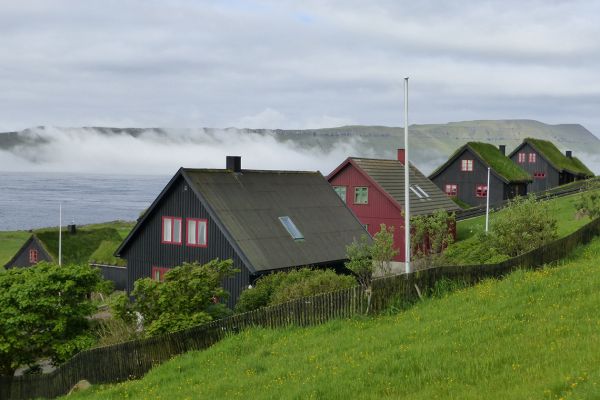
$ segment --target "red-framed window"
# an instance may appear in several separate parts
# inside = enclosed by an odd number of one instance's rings
[[[30,249],[29,252],[29,262],[32,264],[34,264],[38,262],[38,259],[39,255],[38,250],[34,249]]]
[[[182,241],[182,218],[167,216],[162,216],[161,243],[166,244],[174,244],[181,245]]]
[[[526,153],[522,152],[520,153],[518,153],[518,162],[521,163],[525,163],[526,159]]]
[[[544,172],[535,172],[534,174],[534,178],[537,179],[545,179],[546,177],[546,173]]]
[[[164,280],[165,275],[170,269],[171,268],[158,267],[154,267],[153,265],[151,273],[151,279],[152,279],[158,282],[163,282]]]
[[[473,160],[461,160],[461,171],[464,172],[472,172],[473,170]]]
[[[536,161],[536,153],[529,153],[528,156],[528,162],[531,163],[535,163]]]
[[[186,242],[187,246],[196,247],[207,247],[207,229],[208,227],[206,219],[187,218],[186,221],[187,229]]]
[[[476,197],[486,197],[487,195],[487,185],[476,185]]]
[[[448,184],[446,185],[445,186],[445,193],[449,196],[454,197],[452,196],[457,196],[457,185],[455,184]]]

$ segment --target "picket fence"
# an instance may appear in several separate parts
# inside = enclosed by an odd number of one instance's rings
[[[347,318],[366,313],[366,293],[360,286],[350,288],[304,298],[238,315],[170,334],[87,350],[78,354],[52,372],[47,374],[12,377],[0,376],[0,399],[51,398],[66,394],[78,382],[84,379],[93,384],[120,382],[141,377],[153,367],[187,351],[205,349],[228,335],[253,327],[277,328],[292,325],[303,327],[320,324],[333,319]],[[555,241],[535,250],[497,264],[461,266],[441,266],[424,269],[408,275],[398,275],[376,279],[373,283],[370,312],[376,314],[388,309],[393,302],[415,300],[423,293],[428,293],[440,279],[456,280],[466,284],[473,284],[483,279],[503,276],[519,268],[536,268],[563,258],[579,245],[587,243],[600,234],[600,219],[596,219],[568,236]]]

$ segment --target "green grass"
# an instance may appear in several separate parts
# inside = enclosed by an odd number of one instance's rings
[[[585,248],[579,248],[571,258],[561,266],[531,272],[517,271],[501,281],[487,280],[474,287],[460,290],[440,298],[428,299],[399,314],[369,319],[338,320],[314,328],[254,329],[230,337],[205,351],[188,353],[154,369],[142,380],[98,387],[68,398],[83,399],[115,399],[130,398],[163,399],[221,398],[234,399],[355,399],[405,398],[419,399],[595,399],[600,397],[600,276],[597,261],[600,257],[600,238]]]
[[[574,205],[574,201],[582,195],[578,193],[573,195],[555,198],[547,201],[551,206],[554,214],[558,221],[558,233],[559,237],[563,237],[575,231],[591,220],[588,218],[577,219],[575,215],[576,211]],[[468,239],[477,233],[485,231],[485,215],[457,222],[457,242]],[[490,214],[490,229],[493,229],[493,225],[495,220],[502,217],[503,209]]]
[[[79,226],[77,235],[73,236],[63,231],[63,263],[88,263],[91,255],[98,251],[95,256],[105,262],[114,261],[110,247],[114,245],[113,252],[136,224],[131,221],[113,221],[109,222]],[[31,235],[29,231],[0,231],[0,268],[8,262]],[[58,240],[58,231],[56,227],[38,229],[34,231],[42,241],[53,256],[57,258]],[[110,241],[111,245],[106,244],[99,250],[104,241]]]
[[[122,266],[126,266],[126,262],[124,259],[118,258],[113,255],[114,253],[121,243],[121,241],[107,240],[101,242],[97,249],[90,255],[89,260],[91,262],[102,264],[115,265]]]
[[[462,209],[468,209],[472,207],[472,206],[465,202],[461,200],[456,197],[451,197],[451,198],[454,202],[456,204]]]
[[[526,182],[532,180],[531,176],[522,168],[500,152],[498,148],[492,144],[480,142],[468,142],[468,143],[456,150],[449,158],[447,162],[430,174],[431,177],[439,171],[446,168],[448,164],[448,162],[468,147],[489,165],[495,172],[511,182]]]
[[[545,156],[554,166],[561,170],[564,169],[576,173],[580,173],[587,176],[594,176],[593,172],[578,159],[574,157],[573,158],[569,158],[564,154],[550,141],[532,138],[527,138],[523,140],[527,142],[539,152]]]

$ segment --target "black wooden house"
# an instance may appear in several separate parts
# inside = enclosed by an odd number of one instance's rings
[[[231,259],[240,272],[224,282],[224,287],[231,295],[229,304],[233,305],[243,290],[262,274],[293,267],[308,266],[324,266],[342,269],[346,256],[346,246],[367,232],[319,172],[242,170],[240,157],[227,157],[227,169],[194,169],[180,168],[114,254],[127,260],[128,279],[127,290],[131,293],[135,280],[146,277],[162,280],[166,271],[185,262],[205,263],[213,259]]]
[[[564,155],[552,142],[544,140],[531,138],[526,138],[509,156],[512,160],[523,168],[533,177],[533,181],[528,186],[528,192],[538,192],[547,190],[557,186],[579,180],[586,179],[595,175],[577,158],[572,156],[572,151],[566,151]]]
[[[505,156],[505,146],[496,147],[490,144],[478,142],[469,142],[460,148],[442,165],[432,173],[429,177],[437,186],[449,196],[457,199],[471,206],[485,205],[488,191],[487,180],[487,169],[490,168],[490,204],[496,204],[519,195],[527,195],[527,184],[532,181],[531,176],[522,168]]]
[[[53,258],[41,240],[33,233],[5,266],[6,269],[22,267],[31,267],[42,261],[53,262]]]

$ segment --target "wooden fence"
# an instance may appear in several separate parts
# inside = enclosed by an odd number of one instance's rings
[[[0,399],[11,399],[50,398],[66,394],[78,381],[85,379],[94,384],[120,382],[141,377],[153,367],[177,355],[188,351],[205,349],[228,335],[253,327],[279,328],[291,325],[308,326],[319,324],[338,318],[348,318],[366,312],[365,292],[357,286],[347,289],[313,296],[237,315],[175,333],[83,351],[49,374],[12,377],[0,376]],[[423,294],[432,289],[439,280],[448,279],[473,284],[485,278],[500,277],[520,268],[533,268],[562,259],[580,244],[588,243],[594,237],[600,235],[600,219],[596,219],[572,234],[530,252],[497,264],[431,267],[408,275],[397,275],[374,280],[371,307],[371,313],[379,313],[387,309],[392,301],[403,300],[409,301],[418,298],[417,287]]]

